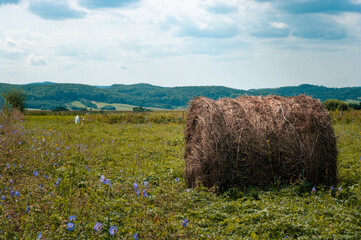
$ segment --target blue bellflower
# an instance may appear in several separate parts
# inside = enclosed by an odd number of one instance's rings
[[[113,227],[110,227],[109,232],[112,236],[113,235],[117,232],[117,228],[115,226],[111,226]]]
[[[75,225],[74,223],[70,222],[67,224],[67,230],[72,231],[74,229]]]

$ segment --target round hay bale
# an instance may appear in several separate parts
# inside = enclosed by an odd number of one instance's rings
[[[316,185],[337,185],[337,156],[336,139],[328,112],[319,101],[304,95],[296,97],[287,97],[273,96],[261,97],[249,96],[232,99],[226,98],[215,101],[204,97],[199,97],[191,101],[185,134],[185,158],[186,164],[185,177],[188,187],[193,187],[199,183],[208,188],[216,187],[221,192],[231,187],[241,187],[254,186],[265,187],[279,180],[283,183],[287,183],[300,179],[304,179]]]

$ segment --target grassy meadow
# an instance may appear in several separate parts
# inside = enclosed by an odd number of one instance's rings
[[[129,113],[81,116],[83,124],[75,125],[73,116],[1,116],[0,125],[0,239],[357,239],[361,233],[361,112],[344,112],[342,119],[337,111],[330,114],[338,137],[340,184],[331,189],[301,181],[286,186],[272,186],[267,189],[248,188],[244,190],[232,189],[220,195],[202,188],[188,189],[185,184],[183,174],[185,166],[183,158],[184,146],[184,112],[157,112],[142,114]]]

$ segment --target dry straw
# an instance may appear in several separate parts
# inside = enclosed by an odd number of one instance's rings
[[[316,185],[337,185],[337,156],[336,139],[329,115],[320,102],[308,96],[301,95],[297,97],[289,97],[285,98],[278,96],[257,97],[249,96],[232,99],[225,98],[216,101],[203,97],[196,98],[190,104],[185,135],[186,146],[185,153],[186,168],[185,177],[189,187],[193,187],[199,183],[208,188],[216,187],[221,192],[231,187],[239,187],[256,186],[263,187],[268,186],[276,181],[280,181],[284,183],[301,179],[305,179]]]

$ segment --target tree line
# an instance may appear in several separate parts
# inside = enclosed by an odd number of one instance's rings
[[[142,107],[149,107],[171,109],[186,108],[189,102],[194,98],[198,96],[204,96],[215,100],[221,98],[227,97],[232,98],[245,95],[265,96],[267,95],[294,96],[305,94],[313,97],[323,102],[330,99],[341,101],[353,100],[358,103],[361,99],[361,87],[337,88],[330,88],[306,84],[294,87],[285,87],[270,89],[252,89],[247,91],[219,86],[200,86],[178,87],[161,87],[148,84],[138,84],[128,85],[118,84],[107,87],[99,87],[81,84],[62,84],[54,83],[36,84],[16,85],[0,83],[0,92],[5,93],[11,90],[20,93],[25,100],[25,107],[35,109],[52,110],[57,107],[67,108],[71,105],[70,110],[80,110],[84,107],[73,106],[70,102],[79,101],[88,109],[98,109],[97,105],[92,102],[99,102],[108,103],[108,105],[104,106],[104,110],[113,109],[112,103],[119,103]],[[355,103],[347,105],[352,108],[358,109],[360,104]]]

